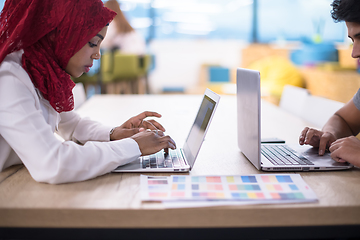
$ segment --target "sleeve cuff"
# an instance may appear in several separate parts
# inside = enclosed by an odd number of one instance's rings
[[[116,152],[119,157],[119,159],[122,159],[122,162],[120,162],[120,166],[126,164],[135,160],[141,156],[141,152],[138,145],[136,141],[131,138],[125,138],[127,139],[123,139],[111,142],[112,149]]]
[[[102,126],[98,133],[99,134],[98,137],[98,141],[102,141],[107,142],[105,141],[110,141],[110,132],[113,127],[103,126]]]

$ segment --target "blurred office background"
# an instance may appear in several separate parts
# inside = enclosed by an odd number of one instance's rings
[[[148,84],[148,89],[141,92],[156,93],[202,93],[205,87],[209,87],[220,93],[233,94],[235,90],[234,86],[237,66],[261,70],[264,95],[268,95],[274,102],[278,103],[283,86],[287,84],[308,88],[317,95],[331,95],[339,101],[348,101],[358,88],[359,82],[357,70],[357,62],[350,57],[351,43],[348,39],[345,23],[334,23],[330,14],[332,0],[119,0],[122,11],[131,25],[146,41],[146,51],[150,56],[151,63],[146,66],[146,77]],[[344,97],[344,92],[333,93],[339,84],[337,79],[353,79]],[[98,70],[100,62],[92,68],[94,73]],[[316,86],[321,86],[319,91]]]

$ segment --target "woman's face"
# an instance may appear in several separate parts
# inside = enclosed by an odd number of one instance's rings
[[[92,66],[93,64],[93,60],[96,59],[94,60],[100,59],[100,44],[104,38],[106,34],[107,30],[107,26],[106,26],[94,37],[84,46],[76,53],[71,57],[65,69],[66,72],[72,76],[76,78],[81,76],[84,72],[88,72]]]

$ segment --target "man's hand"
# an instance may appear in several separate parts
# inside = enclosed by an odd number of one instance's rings
[[[124,123],[120,126],[115,128],[113,133],[110,136],[110,140],[118,140],[130,137],[134,135],[147,129],[154,130],[160,130],[164,132],[166,130],[165,129],[161,124],[154,120],[144,120],[145,118],[150,117],[156,117],[160,118],[161,116],[160,114],[155,112],[146,111],[144,112],[131,118]]]
[[[339,139],[332,143],[329,149],[330,150],[332,159],[333,159],[338,162],[348,162],[356,166],[360,167],[360,140],[353,136],[348,137]]]
[[[336,137],[332,134],[328,132],[325,132],[311,128],[307,127],[301,132],[301,134],[299,138],[299,144],[302,145],[306,144],[310,145],[314,147],[318,147],[319,149],[319,155],[324,155],[325,151],[336,139]]]

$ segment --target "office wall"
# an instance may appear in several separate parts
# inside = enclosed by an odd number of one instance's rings
[[[241,60],[241,49],[247,45],[246,43],[239,40],[208,40],[204,39],[194,40],[173,40],[155,40],[150,43],[149,49],[156,57],[155,69],[150,74],[149,78],[151,90],[154,93],[162,92],[164,87],[182,87],[187,91],[191,91],[199,82],[200,71],[202,65],[219,65],[230,68],[235,68],[240,66]]]

